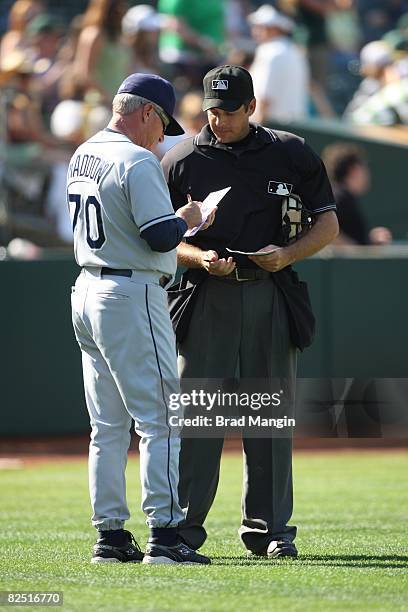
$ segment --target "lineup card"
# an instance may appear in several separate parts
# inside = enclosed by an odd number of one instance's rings
[[[267,251],[248,252],[230,249],[231,248],[226,247],[226,250],[231,253],[239,254],[248,256],[249,255],[263,256],[268,255],[274,252],[280,248],[281,247],[276,247]]]
[[[223,189],[216,191],[212,192],[206,197],[202,203],[201,208],[201,215],[202,219],[201,224],[185,232],[184,237],[190,237],[195,235],[202,227],[205,223],[208,217],[215,209],[224,196],[228,193],[232,186],[230,186]]]

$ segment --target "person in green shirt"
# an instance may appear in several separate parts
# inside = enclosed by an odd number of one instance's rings
[[[173,76],[182,75],[186,76],[194,85],[199,86],[203,76],[218,57],[220,45],[224,42],[225,14],[224,0],[164,0],[158,0],[158,11],[168,16],[166,20],[165,27],[160,37],[160,58],[163,63],[171,65]]]

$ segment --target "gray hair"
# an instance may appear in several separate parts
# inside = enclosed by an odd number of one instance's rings
[[[149,103],[154,104],[145,98],[132,94],[126,93],[117,94],[113,99],[112,106],[112,111],[123,115],[127,115],[132,113],[142,106]]]

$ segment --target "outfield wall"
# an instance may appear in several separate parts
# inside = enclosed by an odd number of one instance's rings
[[[70,259],[50,259],[30,262],[0,261],[0,280],[3,290],[0,305],[1,337],[1,381],[0,396],[1,414],[0,435],[33,435],[72,434],[87,432],[89,428],[83,395],[80,356],[72,331],[70,317],[70,288],[78,272],[76,264]],[[406,320],[408,297],[408,249],[385,249],[357,248],[341,252],[326,252],[325,256],[312,258],[296,266],[302,278],[308,281],[318,322],[315,344],[299,356],[299,377],[408,378],[408,362],[406,354],[408,343],[408,326]]]
[[[320,154],[325,147],[336,142],[351,142],[362,146],[366,153],[368,162],[371,172],[371,187],[367,195],[361,198],[361,208],[367,220],[369,227],[380,226],[386,226],[390,228],[395,239],[401,241],[408,241],[408,217],[406,207],[407,200],[405,188],[406,175],[408,164],[408,131],[407,127],[395,128],[385,128],[377,126],[367,126],[361,127],[348,125],[338,120],[306,119],[308,120],[294,122],[288,125],[279,125],[270,126],[299,134]]]

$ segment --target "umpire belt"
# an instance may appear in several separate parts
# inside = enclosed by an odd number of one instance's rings
[[[223,276],[217,276],[218,279],[223,279],[231,281],[239,282],[248,281],[263,280],[271,278],[271,273],[265,270],[258,268],[244,268],[236,267],[230,274]]]
[[[170,282],[170,278],[164,275],[160,276],[156,273],[152,271],[148,271],[125,269],[115,269],[107,267],[84,267],[82,271],[97,278],[102,278],[106,276],[117,276],[137,279],[141,282],[150,283],[152,282],[157,283],[163,288]]]

